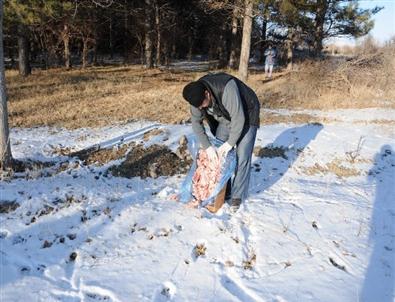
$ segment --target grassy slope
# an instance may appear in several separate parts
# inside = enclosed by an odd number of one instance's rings
[[[174,73],[157,69],[144,70],[142,66],[122,66],[118,67],[92,67],[85,70],[77,69],[69,71],[58,69],[43,71],[35,70],[32,75],[26,78],[21,78],[16,71],[6,71],[9,100],[10,123],[12,127],[28,127],[40,125],[63,126],[69,128],[87,127],[108,125],[116,121],[125,121],[138,119],[153,120],[165,123],[179,123],[189,118],[189,109],[181,94],[183,87],[190,81],[197,79],[205,73],[197,72]],[[336,63],[326,61],[305,63],[297,66],[293,72],[277,72],[272,81],[265,81],[263,73],[252,73],[247,82],[257,93],[264,108],[278,109],[280,108],[293,109],[297,108],[326,110],[344,108],[395,107],[395,90],[390,83],[395,81],[394,47],[376,54],[363,55],[350,62]],[[323,122],[307,114],[299,114],[288,117],[265,113],[262,119],[263,123],[288,122]]]

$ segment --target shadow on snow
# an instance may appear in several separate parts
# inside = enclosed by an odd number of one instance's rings
[[[275,139],[273,143],[268,144],[265,148],[279,147],[285,150],[286,159],[281,157],[267,158],[259,158],[253,163],[259,165],[263,171],[260,171],[258,175],[263,177],[254,177],[254,172],[252,171],[250,194],[257,194],[268,189],[280,180],[297,159],[299,155],[308,145],[312,141],[316,138],[318,134],[323,128],[322,124],[314,123],[288,129],[284,131]]]
[[[376,185],[375,201],[373,207],[368,244],[372,249],[361,293],[361,301],[366,302],[373,301],[390,302],[394,301],[395,273],[395,195],[395,157],[394,150],[388,145],[384,145],[374,159],[374,164],[368,175],[368,182]]]

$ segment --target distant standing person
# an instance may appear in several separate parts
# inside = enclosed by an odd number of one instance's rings
[[[236,148],[237,160],[237,165],[234,177],[232,182],[228,184],[227,193],[229,199],[231,196],[231,212],[237,211],[243,201],[247,198],[250,176],[250,171],[251,159],[257,130],[259,126],[260,106],[258,98],[253,90],[244,83],[235,77],[225,73],[219,73],[217,74],[209,74],[194,82],[187,84],[183,90],[183,97],[190,105],[192,128],[199,141],[201,147],[205,149],[209,158],[213,160],[223,157],[233,148]],[[212,134],[224,142],[218,149],[211,145],[203,125],[203,119],[207,119]]]
[[[272,76],[273,67],[275,63],[276,52],[275,49],[274,50],[270,44],[267,50],[266,50],[264,54],[265,56],[265,77],[267,77],[271,78]]]

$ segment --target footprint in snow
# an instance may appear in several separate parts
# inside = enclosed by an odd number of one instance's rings
[[[153,302],[159,302],[172,301],[176,294],[176,287],[172,282],[168,281],[165,281],[161,286],[154,297]]]
[[[83,284],[82,280],[78,287],[78,290],[83,293],[84,297],[85,298],[81,301],[94,302],[98,301],[115,302],[121,302],[121,300],[116,297],[115,293],[108,289],[106,289],[100,286],[94,285]]]
[[[10,236],[10,232],[7,230],[3,229],[1,230],[0,231],[0,239],[4,239]]]
[[[236,277],[231,277],[227,275],[222,275],[220,280],[222,285],[230,294],[236,298],[241,301],[250,302],[262,302],[265,301],[261,298],[260,298],[258,294],[246,287],[240,279]]]
[[[98,293],[85,293],[84,296],[85,296],[85,300],[83,301],[92,301],[90,302],[97,301],[112,301],[112,300],[109,296],[97,294]]]

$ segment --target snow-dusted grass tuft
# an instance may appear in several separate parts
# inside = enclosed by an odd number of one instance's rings
[[[200,242],[202,243],[197,243],[194,248],[194,256],[197,258],[203,256],[207,255],[206,254],[206,249],[207,251],[206,243],[204,242]]]
[[[340,159],[336,158],[331,161],[323,165],[315,162],[314,166],[306,167],[303,168],[304,173],[308,175],[322,175],[326,174],[331,173],[335,175],[340,178],[354,177],[360,175],[361,171],[353,167],[348,167],[344,165],[344,161]]]
[[[253,251],[251,251],[247,259],[243,261],[242,266],[245,270],[252,270],[256,264],[257,258],[256,253]]]

